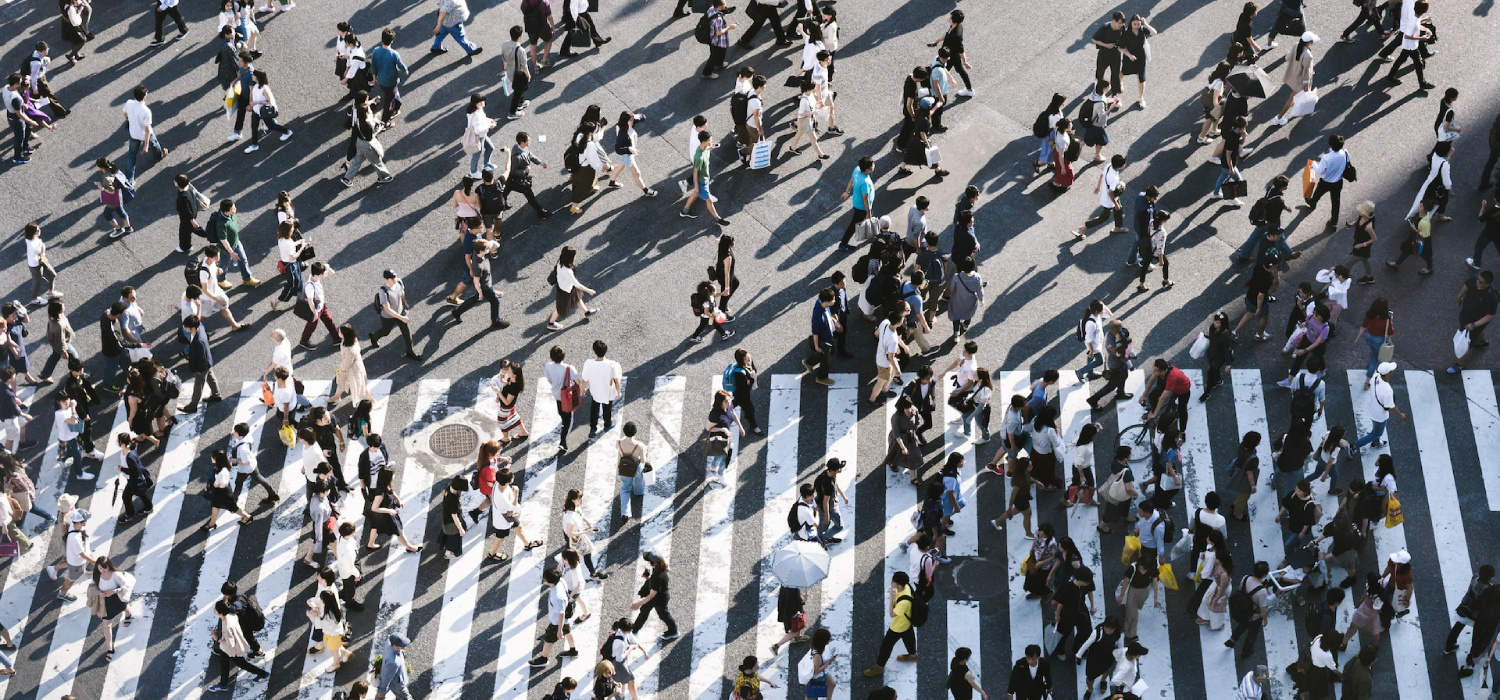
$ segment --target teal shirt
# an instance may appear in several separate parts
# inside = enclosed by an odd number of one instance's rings
[[[869,196],[871,205],[873,205],[873,180],[856,166],[852,175],[852,198],[854,209],[865,210],[865,197]]]
[[[707,152],[704,148],[700,147],[693,153],[693,166],[696,172],[699,184],[707,184],[711,182],[709,167],[709,161]]]

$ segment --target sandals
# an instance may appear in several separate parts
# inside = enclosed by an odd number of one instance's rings
[[[486,559],[499,562],[503,562],[508,560],[508,556],[501,554],[487,554]]]
[[[537,540],[529,543],[524,546],[524,551],[530,551],[537,548],[542,546],[544,542]]]
[[[123,621],[122,626],[129,627],[132,623],[134,619],[133,616],[129,616],[127,615]]]
[[[585,613],[584,615],[580,616],[574,620],[574,624],[581,624],[587,621],[591,617],[591,613]]]
[[[104,662],[108,663],[112,661],[114,654],[114,650],[110,649],[105,652],[104,657]]]
[[[425,545],[421,545],[423,546],[418,546],[414,548],[409,547],[405,548],[408,553],[416,553],[421,552]]]

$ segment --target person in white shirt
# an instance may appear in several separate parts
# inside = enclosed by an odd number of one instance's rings
[[[559,446],[559,454],[566,453],[568,448],[567,441],[572,424],[572,412],[564,410],[562,402],[562,393],[565,386],[580,382],[581,376],[578,370],[565,362],[566,352],[560,345],[554,345],[549,351],[549,362],[544,365],[543,372],[551,387],[552,396],[561,420],[561,426]]]
[[[332,273],[334,269],[319,261],[313,263],[309,270],[310,275],[302,290],[303,297],[307,301],[313,316],[305,325],[299,345],[306,349],[314,349],[311,339],[319,321],[323,322],[331,338],[331,345],[338,346],[341,340],[341,335],[328,307],[323,285],[324,278]]]
[[[268,493],[266,503],[273,504],[280,500],[274,486],[258,472],[256,450],[248,423],[235,424],[228,442],[227,452],[234,474],[234,495],[238,497],[247,481],[251,481],[264,487]]]
[[[1395,406],[1393,390],[1389,383],[1389,377],[1397,368],[1396,362],[1385,362],[1378,365],[1375,378],[1373,377],[1366,405],[1366,409],[1372,422],[1372,428],[1370,432],[1356,441],[1349,450],[1351,458],[1358,455],[1363,447],[1367,445],[1378,448],[1386,444],[1381,440],[1391,413],[1395,413],[1404,423],[1408,417]]]
[[[477,180],[481,178],[481,162],[484,169],[491,169],[494,146],[488,134],[496,124],[496,120],[489,118],[485,112],[485,99],[482,93],[473,93],[466,109],[466,132],[463,138],[463,150],[470,154],[469,171],[471,177]]]
[[[1088,312],[1082,323],[1082,340],[1085,345],[1087,360],[1086,364],[1074,373],[1081,383],[1085,376],[1097,379],[1096,369],[1104,364],[1104,353],[1108,350],[1105,335],[1106,328],[1113,316],[1113,312],[1100,299],[1092,299],[1089,305]]]
[[[891,310],[886,319],[882,320],[876,331],[877,345],[875,357],[877,368],[877,378],[873,385],[868,403],[873,406],[882,405],[886,398],[894,397],[895,393],[887,390],[900,374],[899,353],[909,351],[893,329],[901,324],[908,309],[907,305],[901,304],[898,308]]]
[[[178,9],[179,0],[155,0],[154,7],[155,32],[154,39],[149,46],[156,47],[166,43],[163,36],[164,20],[169,17],[173,19],[178,29],[177,39],[185,38],[189,29]]]
[[[622,396],[621,390],[622,368],[618,362],[605,358],[609,346],[602,340],[594,340],[592,347],[595,357],[583,363],[581,381],[582,390],[591,397],[590,412],[590,427],[589,440],[597,436],[601,411],[607,432],[616,426],[612,415],[613,403]]]
[[[787,153],[798,154],[802,151],[797,146],[805,134],[814,152],[820,160],[830,159],[829,155],[823,152],[819,144],[818,138],[814,130],[814,116],[823,106],[818,97],[815,85],[810,81],[804,80],[801,84],[801,95],[798,101],[796,116],[796,131],[792,140],[786,148]]]
[[[146,153],[148,149],[154,151],[158,161],[166,157],[168,152],[159,142],[153,128],[152,111],[143,104],[149,90],[143,85],[138,85],[133,92],[133,98],[125,103],[123,110],[129,129],[129,146],[124,165],[124,174],[131,183],[135,182],[138,155]]]
[[[27,266],[31,273],[32,280],[31,305],[38,306],[46,304],[49,300],[61,298],[63,293],[55,291],[56,273],[46,255],[47,246],[42,239],[40,226],[35,222],[28,222],[23,229]],[[44,284],[46,289],[45,293],[42,292]]]
[[[1084,224],[1074,231],[1074,240],[1083,240],[1088,230],[1113,218],[1115,226],[1109,233],[1123,233],[1129,230],[1123,224],[1123,204],[1122,197],[1124,188],[1120,173],[1127,164],[1127,158],[1122,154],[1117,154],[1111,157],[1110,163],[1101,173],[1095,191],[1099,198],[1100,211],[1087,220]]]
[[[1333,206],[1326,226],[1331,230],[1336,230],[1338,225],[1344,173],[1350,164],[1350,156],[1344,148],[1345,140],[1340,134],[1332,134],[1328,139],[1328,148],[1313,165],[1313,171],[1319,178],[1312,197],[1305,200],[1310,212],[1316,209],[1319,201],[1325,193],[1329,194]]]
[[[1341,265],[1322,270],[1316,274],[1315,279],[1318,283],[1325,284],[1329,302],[1328,308],[1330,314],[1328,322],[1331,331],[1336,325],[1341,312],[1347,308],[1348,302],[1348,292],[1353,282],[1349,270]]]
[[[264,122],[268,131],[275,131],[281,134],[280,141],[286,141],[292,137],[293,132],[277,121],[279,110],[275,97],[271,90],[267,73],[261,69],[252,72],[253,83],[250,96],[252,143],[244,149],[245,154],[259,150],[258,142],[261,134],[260,123]]]
[[[1398,85],[1402,82],[1396,75],[1400,68],[1409,58],[1412,62],[1419,82],[1420,91],[1433,90],[1437,85],[1427,82],[1424,76],[1425,60],[1421,52],[1423,42],[1431,41],[1432,32],[1421,25],[1421,18],[1428,13],[1429,3],[1419,0],[1411,6],[1411,13],[1406,12],[1406,3],[1404,2],[1400,21],[1401,47],[1401,55],[1396,59],[1386,77],[1387,82],[1392,85]],[[1380,60],[1385,60],[1383,55]]]
[[[514,484],[514,475],[508,468],[498,471],[489,498],[490,519],[487,537],[491,538],[486,558],[496,561],[506,561],[510,555],[500,553],[500,548],[512,530],[516,530],[527,551],[543,545],[540,540],[528,541],[520,523],[519,490]]]
[[[590,309],[583,301],[583,294],[595,295],[596,291],[581,284],[576,277],[575,266],[577,250],[571,246],[564,246],[560,252],[558,262],[554,268],[556,293],[554,308],[548,322],[547,328],[554,331],[563,329],[560,321],[571,314],[575,306],[583,309],[585,317],[592,316],[600,310],[597,305]]]
[[[75,509],[68,516],[73,528],[67,532],[65,543],[65,556],[67,567],[57,595],[60,599],[70,602],[76,601],[77,597],[69,592],[73,585],[86,576],[86,565],[94,563],[97,559],[89,546],[86,528],[90,513],[82,509]],[[48,568],[49,577],[57,578],[57,569]]]
[[[283,367],[287,370],[288,376],[293,375],[292,347],[285,331],[279,328],[274,328],[270,334],[270,339],[273,345],[270,361],[262,377],[262,381],[270,381],[276,368]]]
[[[54,415],[54,423],[57,441],[61,449],[68,456],[61,465],[75,467],[79,479],[92,480],[96,475],[85,470],[82,463],[82,452],[77,438],[84,426],[77,413],[74,398],[64,393],[59,393],[56,404],[57,408]]]
[[[1409,220],[1417,216],[1419,207],[1424,200],[1435,204],[1433,220],[1440,222],[1452,221],[1445,213],[1452,189],[1450,157],[1452,150],[1453,142],[1441,142],[1436,144],[1430,156],[1430,168],[1406,216]]]
[[[546,666],[555,644],[560,640],[565,640],[567,649],[559,653],[559,657],[576,657],[579,653],[571,631],[567,613],[570,606],[570,591],[559,569],[548,569],[543,575],[543,586],[546,590],[547,610],[547,627],[542,638],[544,644],[540,654],[530,660],[529,665],[536,667]]]
[[[338,528],[338,537],[334,542],[335,563],[334,568],[340,582],[339,597],[348,609],[356,611],[364,610],[363,604],[355,599],[356,587],[362,578],[362,574],[357,566],[358,546],[357,529],[353,523],[343,521]]]

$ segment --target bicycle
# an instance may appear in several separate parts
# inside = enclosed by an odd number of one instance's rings
[[[1141,423],[1124,428],[1119,432],[1115,447],[1126,446],[1130,448],[1130,463],[1140,463],[1150,459],[1155,448],[1154,440],[1157,436],[1157,425],[1172,425],[1176,420],[1176,407],[1169,402],[1162,410],[1161,414],[1153,419],[1147,414]]]

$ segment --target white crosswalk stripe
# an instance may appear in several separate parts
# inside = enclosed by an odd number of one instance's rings
[[[845,542],[830,545],[830,575],[810,593],[809,624],[832,631],[834,700],[846,700],[867,681],[856,672],[873,663],[880,639],[854,637],[877,605],[884,611],[890,575],[908,568],[904,542],[921,499],[904,474],[892,475],[881,464],[895,401],[869,414],[862,446],[859,378],[844,373],[826,390],[797,375],[769,375],[764,456],[737,440],[720,489],[700,483],[693,463],[679,475],[679,456],[694,450],[702,434],[697,413],[720,382],[670,376],[634,381],[641,405],[616,402],[616,423],[635,413],[657,481],[642,498],[639,550],[614,546],[618,426],[586,444],[583,468],[564,481],[557,453],[559,418],[545,380],[532,386],[522,519],[528,537],[548,543],[532,553],[510,541],[511,562],[481,573],[486,522],[472,525],[461,557],[411,556],[393,547],[382,571],[368,571],[359,591],[376,611],[374,629],[354,630],[353,642],[381,655],[391,633],[440,637],[430,665],[431,698],[458,700],[486,673],[495,673],[492,696],[520,700],[566,675],[589,687],[600,641],[613,620],[634,612],[602,609],[605,587],[590,582],[580,595],[592,616],[572,629],[580,653],[551,670],[526,667],[538,647],[542,572],[562,546],[557,522],[566,482],[583,489],[583,515],[599,529],[593,539],[596,562],[634,580],[640,550],[671,556],[676,525],[691,523],[695,531],[675,544],[696,549],[697,568],[679,575],[670,606],[692,648],[670,655],[660,622],[648,621],[640,636],[651,658],[631,660],[642,697],[681,692],[691,700],[722,697],[734,673],[733,630],[748,629],[749,651],[760,658],[766,700],[796,698],[804,682],[793,669],[808,647],[768,648],[783,636],[776,603],[778,584],[767,565],[753,567],[758,601],[740,605],[736,542],[753,542],[762,563],[790,538],[783,521],[801,485],[833,457],[848,463],[839,480],[851,502],[841,505]],[[138,579],[135,625],[116,630],[116,658],[96,677],[79,675],[102,648],[85,635],[98,631],[82,601],[63,605],[55,624],[32,630],[33,602],[55,595],[52,585],[37,586],[57,529],[39,532],[33,550],[10,564],[0,594],[0,620],[40,663],[35,697],[56,700],[66,693],[129,700],[169,687],[169,700],[203,698],[213,669],[210,639],[219,584],[244,556],[259,570],[242,589],[253,592],[266,608],[265,661],[280,660],[270,685],[239,677],[234,700],[253,700],[294,689],[299,700],[328,700],[338,690],[328,654],[306,656],[301,601],[290,598],[311,576],[296,562],[306,527],[299,449],[286,450],[270,532],[242,528],[227,513],[216,530],[194,542],[185,506],[198,491],[189,484],[196,463],[224,435],[199,426],[200,414],[180,421],[155,466],[157,502],[133,551],[115,537],[119,503],[110,480],[102,477],[82,505],[93,513],[91,543],[98,552],[112,551]],[[1398,378],[1397,401],[1412,417],[1394,440],[1408,521],[1398,528],[1374,527],[1374,563],[1427,537],[1406,531],[1415,523],[1430,524],[1435,551],[1411,551],[1415,568],[1440,583],[1385,635],[1396,663],[1379,668],[1399,700],[1430,700],[1442,688],[1462,687],[1465,698],[1483,697],[1480,674],[1455,687],[1448,664],[1430,667],[1427,640],[1441,640],[1472,574],[1469,541],[1477,529],[1464,517],[1461,470],[1477,464],[1489,493],[1496,458],[1484,454],[1500,436],[1492,373],[1468,370],[1459,382],[1412,370]],[[981,659],[1014,657],[1042,639],[1042,605],[1026,599],[1019,568],[1031,548],[1016,517],[998,534],[978,517],[978,498],[1008,499],[1009,480],[979,470],[987,454],[962,435],[959,411],[945,404],[950,384],[945,376],[940,394],[944,447],[929,446],[929,464],[945,451],[964,455],[963,492],[969,506],[956,518],[946,554],[961,560],[1005,547],[1006,590],[993,610],[955,586],[942,585],[930,608],[936,629],[947,629],[946,649],[971,648],[970,668],[991,692],[1004,691],[1003,666],[980,675]],[[1277,497],[1265,483],[1283,404],[1261,370],[1231,372],[1233,402],[1196,402],[1202,372],[1187,370],[1195,386],[1182,453],[1186,515],[1225,485],[1215,470],[1237,446],[1209,438],[1233,411],[1234,436],[1259,430],[1262,483],[1250,502],[1253,557],[1275,565],[1283,559],[1284,528],[1273,520]],[[1226,692],[1251,661],[1221,646],[1229,631],[1194,630],[1176,614],[1169,620],[1147,600],[1138,629],[1150,698],[1174,698],[1201,687],[1210,697]],[[1136,400],[1117,403],[1112,417],[1088,409],[1089,385],[1064,372],[1056,396],[1064,448],[1058,452],[1058,475],[1070,481],[1078,432],[1094,419],[1105,423],[1091,466],[1106,474],[1117,429],[1140,422],[1144,412]],[[1263,636],[1277,698],[1290,686],[1281,669],[1308,643],[1298,608],[1279,596]],[[452,381],[435,379],[416,384],[415,417],[385,415],[386,398],[409,388],[378,379],[372,430],[446,417]],[[406,530],[417,540],[439,511],[434,488],[444,484],[416,460],[406,460],[398,475]],[[1066,508],[1066,530],[1095,574],[1100,596],[1115,594],[1113,551],[1102,552],[1095,506]],[[934,697],[944,692],[927,665],[895,660],[906,648],[898,641],[881,679],[902,697]],[[1330,413],[1355,417],[1349,440],[1370,429],[1361,370],[1329,386]],[[161,595],[181,555],[196,586],[177,634],[162,627]],[[266,439],[274,423],[255,382],[244,383],[230,424],[246,422],[257,439]],[[50,505],[67,479],[50,448],[42,458],[39,501]],[[498,584],[504,609],[491,630],[474,625],[481,591]],[[998,372],[997,407],[1028,388],[1031,371]],[[1162,596],[1163,606],[1181,605],[1193,588],[1191,561],[1174,560],[1182,591]],[[424,582],[440,581],[431,621],[412,618]],[[121,410],[102,439],[107,477],[117,473],[113,433],[125,427]],[[856,512],[886,524],[863,551],[855,534]],[[856,511],[858,484],[873,478],[885,497]],[[691,662],[669,675],[686,690],[664,688],[663,659],[680,654]],[[1011,638],[995,639],[981,630],[990,615],[1006,617]],[[470,657],[471,641],[499,638],[494,657]],[[1032,528],[1058,510],[1035,493]],[[760,520],[740,519],[747,488],[754,488]],[[493,393],[485,387],[464,404],[493,413]],[[687,519],[675,511],[683,488],[702,519]],[[1314,488],[1329,520],[1337,504],[1323,483]],[[171,668],[169,686],[140,676],[146,668]],[[1386,445],[1359,460],[1366,480]],[[308,381],[307,395],[323,397],[330,383]],[[348,474],[362,446],[356,440],[344,454]],[[358,501],[345,505],[345,520],[360,522]],[[1125,386],[1139,395],[1144,373],[1137,371]],[[1441,630],[1422,635],[1420,611]],[[1313,437],[1321,437],[1333,418],[1318,417]],[[1467,411],[1444,410],[1461,391]],[[801,432],[808,421],[824,438],[810,441]],[[856,585],[878,599],[855,604]],[[1340,608],[1342,630],[1357,599]],[[1137,483],[1149,476],[1149,464],[1136,464]],[[167,664],[152,660],[160,647],[172,653]],[[1186,647],[1171,642],[1185,634],[1199,641]],[[1358,654],[1358,635],[1340,660]],[[1104,618],[1102,603],[1090,622]]]
[[[1496,392],[1490,370],[1463,370],[1462,377],[1471,426],[1476,444],[1476,452],[1490,509],[1493,512],[1500,512],[1500,406],[1497,402]]]

